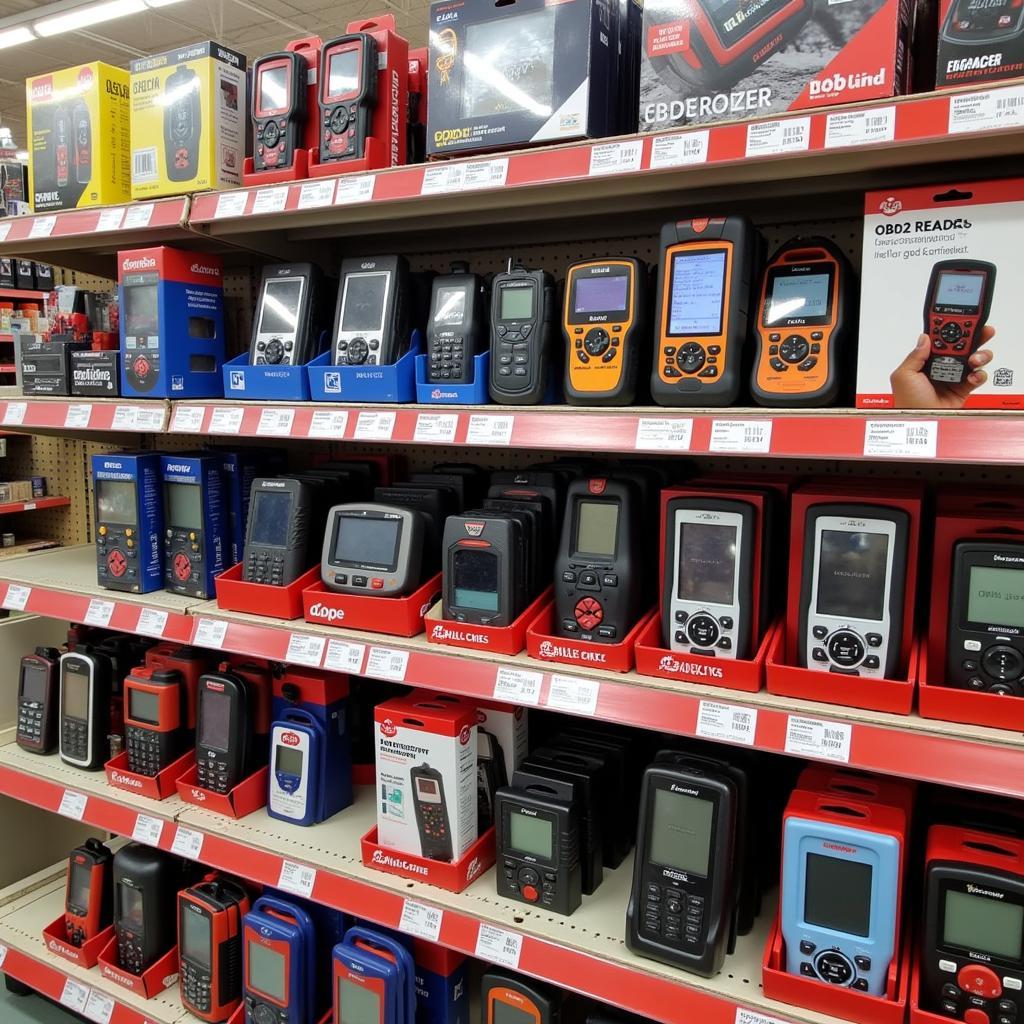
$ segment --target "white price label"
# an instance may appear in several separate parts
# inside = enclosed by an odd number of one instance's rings
[[[925,459],[932,459],[936,458],[938,425],[936,420],[914,420],[906,421],[884,420],[868,420],[865,427],[864,455],[882,457],[907,457]]]
[[[465,181],[466,170],[465,165],[457,163],[439,163],[425,166],[421,187],[421,195],[429,195],[442,194],[461,191]]]
[[[79,821],[83,818],[87,805],[88,797],[84,794],[71,790],[65,790],[58,808],[58,814]]]
[[[84,1016],[98,1024],[109,1024],[115,1007],[114,999],[97,989],[93,989],[90,994],[84,1010]]]
[[[112,421],[112,429],[119,430],[136,430],[138,426],[138,409],[134,406],[130,406],[118,405],[115,409],[114,415]]]
[[[408,666],[409,652],[377,647],[371,647],[367,661],[365,675],[372,677],[401,682],[405,679]]]
[[[810,117],[796,117],[784,120],[748,123],[746,141],[746,157],[755,157],[805,151],[809,148],[810,130]]]
[[[95,598],[91,599],[83,620],[85,624],[105,628],[109,625],[116,603]]]
[[[600,685],[597,681],[580,679],[557,675],[551,675],[547,703],[549,708],[574,714],[592,716],[596,714]]]
[[[311,897],[317,874],[315,868],[283,859],[280,874],[277,884],[279,888],[307,898]]]
[[[341,410],[316,410],[312,414],[307,433],[307,437],[312,437],[332,439],[343,439],[347,426],[349,412]]]
[[[62,992],[59,998],[59,1002],[73,1012],[80,1014],[84,1011],[91,991],[89,987],[81,984],[71,978],[67,978]]]
[[[886,106],[854,111],[838,111],[826,116],[825,149],[890,142],[895,138],[896,110],[895,106]]]
[[[789,715],[785,745],[785,752],[791,754],[825,759],[845,763],[849,761],[852,726],[846,723],[831,722]]]
[[[25,511],[33,510],[37,507],[37,503],[34,501],[29,502],[22,503],[22,510]]]
[[[285,209],[290,188],[286,185],[276,187],[260,189],[256,194],[252,211],[254,215],[280,212]]]
[[[27,410],[27,403],[23,402],[11,402],[7,404],[3,417],[3,425],[19,425],[23,424]]]
[[[475,952],[476,957],[514,969],[518,968],[523,942],[523,936],[517,933],[509,932],[494,926],[481,923],[479,929]]]
[[[193,860],[198,860],[201,854],[205,834],[179,825],[176,829],[175,835],[170,851],[178,856]]]
[[[154,403],[150,405],[138,407],[136,411],[136,428],[145,432],[162,430],[164,418],[164,409],[162,403]]]
[[[789,1024],[789,1022],[783,1021],[777,1018],[764,1015],[760,1013],[739,1007],[737,1007],[735,1013],[734,1024]]]
[[[240,430],[244,415],[244,409],[240,407],[218,406],[213,409],[208,432],[212,434],[237,434]]]
[[[324,669],[355,674],[360,674],[363,659],[365,652],[365,645],[332,639],[328,641],[326,654],[323,665]]]
[[[13,226],[13,223],[10,219],[4,222],[0,222],[0,242],[5,242]]]
[[[483,445],[506,446],[510,445],[515,421],[514,416],[508,415],[496,416],[480,414],[471,414],[467,428],[466,445]]]
[[[132,834],[132,838],[137,841],[152,846],[158,846],[164,826],[163,820],[140,813],[137,817]]]
[[[640,171],[643,149],[642,139],[629,141],[608,143],[596,145],[591,148],[589,169],[588,174],[592,176]]]
[[[218,650],[222,648],[228,627],[228,622],[199,618],[192,642],[195,646]]]
[[[713,420],[709,448],[710,452],[744,452],[767,453],[771,450],[772,420]]]
[[[6,959],[8,952],[8,947],[0,943],[0,967],[2,967]]]
[[[319,667],[323,656],[326,638],[320,636],[291,633],[285,659],[285,663]]]
[[[688,451],[691,443],[693,422],[691,418],[643,418],[638,419],[635,443],[636,450],[679,451]]]
[[[701,700],[697,719],[696,734],[705,738],[737,743],[752,746],[755,740],[757,717],[757,710],[709,700]]]
[[[396,412],[381,412],[365,411],[358,414],[354,435],[354,440],[381,441],[391,440],[396,420]]]
[[[25,610],[28,601],[31,594],[31,587],[14,584],[9,584],[5,597],[3,601],[3,607],[10,610]]]
[[[57,216],[34,217],[29,231],[28,239],[44,238],[49,237],[52,233],[57,221]]]
[[[458,414],[451,414],[419,413],[417,419],[414,434],[414,441],[442,443],[454,441],[458,422]]]
[[[369,175],[346,175],[338,178],[334,202],[337,205],[366,202],[372,200],[375,186],[376,176],[369,173]]]
[[[256,430],[257,436],[289,436],[291,432],[295,414],[295,408],[281,408],[273,406],[265,406],[261,411]]]
[[[950,98],[948,130],[951,134],[1024,126],[1024,86],[1012,86],[997,89],[964,93]]]
[[[543,673],[507,668],[499,668],[496,673],[493,694],[494,699],[509,702],[538,705],[540,701]]]
[[[204,406],[176,406],[170,428],[171,432],[184,433],[197,433],[202,431],[206,410]]]
[[[399,930],[408,934],[434,942],[438,942],[444,913],[441,909],[429,906],[409,899],[405,899],[399,924]]]
[[[508,158],[499,158],[485,161],[472,162],[465,164],[465,175],[463,185],[464,190],[494,188],[502,187],[506,184],[508,168]]]
[[[688,133],[653,137],[650,165],[652,169],[699,164],[705,163],[708,159],[709,131],[705,129]]]
[[[124,207],[116,207],[107,209],[101,210],[99,214],[96,230],[98,232],[112,231],[120,229],[125,213]]]
[[[67,428],[78,429],[88,428],[92,412],[92,404],[72,404],[67,407],[64,426]]]
[[[162,638],[166,628],[168,617],[168,612],[154,608],[143,608],[140,612],[136,629],[136,633],[155,637]]]
[[[333,178],[320,181],[309,181],[302,184],[297,204],[297,208],[301,210],[329,206],[334,202],[336,182]]]
[[[213,219],[233,218],[242,217],[245,213],[249,194],[246,190],[222,192],[218,197]]]
[[[151,221],[154,208],[153,203],[145,203],[131,206],[127,210],[122,226],[125,230],[136,229],[148,227]]]

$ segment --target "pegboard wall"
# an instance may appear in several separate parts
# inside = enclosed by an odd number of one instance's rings
[[[78,442],[54,436],[28,435],[12,435],[7,438],[7,456],[0,461],[0,472],[6,480],[26,480],[38,475],[46,478],[48,496],[65,496],[71,499],[71,505],[50,509],[35,509],[3,517],[2,528],[14,532],[17,544],[29,539],[57,539],[63,544],[77,543],[86,524],[82,511],[83,484],[75,447]]]

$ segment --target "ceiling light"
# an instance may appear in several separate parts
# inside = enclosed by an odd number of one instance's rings
[[[146,7],[142,0],[107,0],[107,2],[90,4],[37,22],[32,26],[38,36],[47,37],[66,32],[92,27],[98,23],[144,11]]]
[[[144,0],[147,7],[157,9],[181,2],[181,0]]]
[[[19,26],[17,27],[0,31],[0,49],[6,48],[22,44],[33,40],[35,37],[31,29],[27,26]]]

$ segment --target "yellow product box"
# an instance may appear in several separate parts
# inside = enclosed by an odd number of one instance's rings
[[[29,193],[35,212],[41,212],[122,203],[130,198],[129,72],[98,61],[27,79],[26,86],[29,163]]]
[[[248,112],[246,93],[246,57],[215,42],[205,41],[130,62],[132,148],[131,153],[131,193],[133,199],[145,199],[241,185]]]

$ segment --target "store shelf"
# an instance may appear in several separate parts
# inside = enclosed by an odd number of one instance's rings
[[[55,496],[38,498],[29,501],[0,503],[0,515],[4,515],[36,510],[51,509],[70,505],[70,499],[66,497]]]
[[[51,293],[46,291],[30,289],[23,289],[0,287],[0,299],[6,300],[10,299],[42,302],[48,300]],[[2,221],[0,224],[8,222]]]
[[[60,542],[52,539],[30,539],[5,548],[0,548],[0,560],[14,558],[48,549],[60,547]]]
[[[31,397],[5,397],[0,400],[0,426],[10,429],[78,432],[83,431],[117,431],[146,433],[159,433],[165,430],[168,420],[169,403],[164,400],[143,400],[95,399]]]

